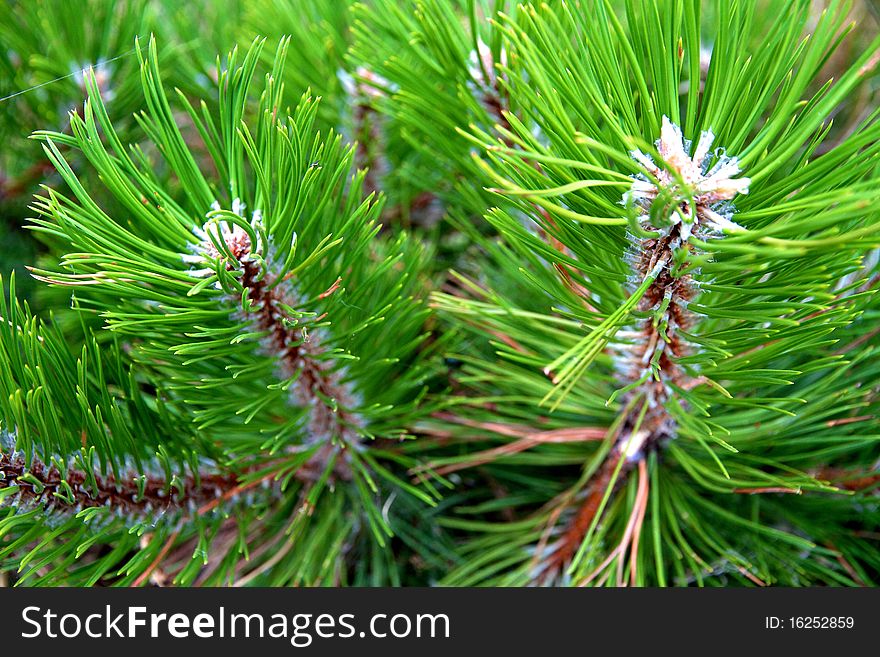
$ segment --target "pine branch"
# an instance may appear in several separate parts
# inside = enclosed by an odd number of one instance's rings
[[[805,50],[796,49],[807,13],[804,5],[789,13],[765,53],[749,50],[748,18],[753,7],[713,9],[726,17],[708,28],[716,43],[707,74],[694,56],[703,26],[692,8],[670,3],[655,14],[628,5],[626,22],[615,17],[609,4],[598,2],[581,12],[525,7],[500,21],[510,55],[522,63],[522,75],[509,78],[510,95],[538,127],[526,126],[513,115],[504,139],[473,126],[471,133],[484,150],[482,174],[511,205],[486,214],[508,246],[477,238],[493,264],[462,290],[434,295],[434,306],[455,326],[472,327],[469,338],[486,347],[454,355],[464,363],[457,380],[471,398],[450,403],[455,419],[435,429],[495,456],[480,463],[492,481],[528,482],[529,489],[491,508],[518,512],[510,524],[449,520],[449,526],[477,532],[463,566],[444,581],[449,584],[624,584],[704,582],[706,572],[752,584],[786,581],[784,547],[748,547],[739,533],[771,535],[795,549],[815,529],[805,580],[866,582],[866,556],[832,558],[814,525],[800,515],[781,533],[772,528],[782,507],[750,517],[736,497],[803,498],[818,508],[837,495],[836,509],[852,501],[816,474],[829,454],[863,463],[876,461],[876,438],[857,431],[849,417],[876,417],[876,397],[866,390],[878,373],[863,360],[876,351],[873,338],[847,344],[846,335],[873,313],[870,293],[850,294],[871,279],[873,266],[858,270],[859,257],[875,247],[876,213],[866,212],[876,172],[876,117],[870,117],[823,157],[810,157],[825,135],[822,116],[870,70],[871,54],[862,56],[835,86],[825,88],[802,108],[797,103],[834,41],[843,14],[834,9],[821,19]],[[497,427],[535,414],[559,427],[606,426],[609,434],[601,446],[533,444],[526,450],[508,449]],[[702,98],[680,84],[683,71],[706,76]],[[766,78],[747,88],[739,69],[746,57]],[[774,101],[772,92],[796,61],[802,64],[795,81]],[[469,463],[465,453],[441,460],[446,469]],[[680,29],[658,21],[666,13],[685,17]],[[581,469],[557,482],[565,468],[580,461]],[[615,61],[623,53],[622,68],[594,64]],[[485,484],[485,500],[493,499],[494,484]]]
[[[594,0],[514,5],[503,0],[412,0],[403,3],[270,0],[161,7],[135,0],[107,5],[88,1],[88,12],[62,4],[0,10],[0,95],[0,137],[31,130],[49,162],[25,146],[0,154],[0,180],[10,218],[32,184],[43,182],[29,225],[46,250],[30,268],[50,317],[18,301],[15,277],[0,302],[0,571],[27,585],[660,585],[874,585],[880,578],[878,481],[880,336],[880,117],[872,93],[880,65],[880,41],[846,0],[830,0],[821,15],[805,0],[768,13],[761,2]],[[241,47],[215,59],[216,48],[238,41]],[[159,34],[145,48],[134,37]]]
[[[140,520],[182,510],[194,510],[234,489],[237,483],[237,476],[204,472],[171,482],[158,475],[151,476],[137,472],[123,473],[118,480],[112,473],[104,477],[99,473],[85,472],[72,467],[64,473],[55,465],[48,465],[36,459],[27,464],[22,452],[14,452],[14,444],[5,444],[0,452],[0,487],[12,493],[3,496],[3,503],[22,510],[39,509],[46,513],[78,513],[84,509],[108,507],[118,516]]]
[[[387,550],[392,532],[387,500],[409,495],[420,504],[433,504],[436,492],[427,477],[415,486],[393,471],[412,462],[405,452],[393,453],[382,446],[408,437],[407,428],[418,414],[429,369],[421,361],[426,311],[418,297],[420,249],[410,246],[406,235],[379,241],[375,221],[382,204],[362,195],[363,171],[349,178],[354,151],[335,136],[312,133],[318,104],[305,96],[288,117],[283,108],[282,70],[288,41],[281,41],[261,94],[251,93],[262,44],[258,41],[241,57],[233,50],[218,77],[220,113],[215,117],[206,107],[200,117],[181,95],[185,112],[213,162],[218,181],[203,173],[161,84],[156,43],[140,52],[146,111],[137,118],[162,160],[158,166],[139,149],[127,149],[112,126],[95,74],[88,77],[89,99],[81,115],[71,113],[71,134],[40,132],[48,156],[71,190],[70,196],[51,190],[37,201],[34,227],[61,243],[59,266],[32,270],[42,282],[75,289],[78,313],[98,312],[104,325],[95,331],[94,345],[120,340],[119,361],[108,380],[117,385],[126,367],[139,389],[131,394],[132,403],[163,410],[158,450],[166,474],[162,479],[151,475],[143,458],[134,470],[140,484],[176,490],[183,509],[153,525],[149,519],[127,518],[123,497],[108,494],[132,475],[125,459],[132,451],[113,416],[114,399],[103,398],[73,466],[47,465],[48,455],[75,453],[74,436],[45,420],[53,407],[33,408],[33,426],[15,434],[22,449],[37,445],[44,459],[15,465],[7,490],[19,490],[25,481],[72,491],[67,509],[82,503],[82,479],[90,482],[88,511],[109,500],[112,517],[89,542],[112,544],[116,561],[128,558],[123,582],[138,585],[156,579],[178,583],[259,582],[331,584],[368,576],[355,571],[349,555]],[[63,151],[76,147],[105,183],[106,191],[134,220],[106,211],[69,165]],[[31,384],[15,353],[36,336],[20,332],[3,339],[19,377],[9,382],[13,399]],[[275,544],[282,557],[265,550],[254,571],[230,558],[267,544]],[[272,492],[254,497],[246,514],[233,499],[258,484]],[[370,577],[395,581],[397,564],[384,555],[386,564]],[[68,358],[61,373],[89,372],[87,362]],[[134,548],[125,532],[132,524],[150,539]],[[201,472],[199,458],[214,454],[218,472]],[[22,413],[13,405],[3,419],[4,426],[15,426]],[[22,532],[38,519],[28,514],[26,523],[9,523],[6,531]],[[62,526],[63,532],[78,532],[84,520],[76,515]],[[10,498],[14,509],[33,499],[34,490]],[[69,550],[56,553],[57,564],[81,548],[72,540]],[[74,388],[62,380],[51,383],[64,396]],[[195,436],[194,449],[186,450],[185,433]],[[396,506],[417,515],[414,504]],[[234,520],[227,520],[230,504],[236,507]],[[225,483],[216,498],[213,483]]]

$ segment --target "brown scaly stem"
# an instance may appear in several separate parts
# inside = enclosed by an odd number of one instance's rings
[[[332,364],[320,359],[325,350],[320,329],[305,331],[294,322],[286,321],[288,314],[284,307],[297,307],[302,301],[292,297],[295,287],[286,280],[278,280],[271,270],[250,257],[254,247],[247,232],[237,227],[230,229],[220,225],[218,235],[225,243],[241,270],[240,283],[244,288],[253,311],[246,316],[258,329],[267,335],[263,342],[263,349],[277,358],[277,368],[280,378],[296,378],[290,388],[291,400],[294,406],[305,409],[307,414],[307,444],[322,444],[318,450],[303,467],[304,473],[316,472],[319,477],[330,458],[334,459],[332,477],[348,480],[352,475],[345,451],[360,444],[360,435],[357,429],[358,418],[348,410],[354,406],[352,391],[341,379],[340,373],[332,369]],[[216,247],[208,239],[203,246],[206,256],[219,257]],[[317,298],[326,298],[338,289],[342,279],[338,280]],[[227,263],[227,268],[232,269],[234,263]]]
[[[622,383],[627,384],[640,380],[650,368],[651,361],[656,359],[656,373],[623,397],[624,407],[630,409],[612,449],[588,485],[587,494],[559,539],[541,576],[542,582],[557,576],[571,561],[593,523],[616,469],[620,464],[620,471],[614,485],[615,490],[624,485],[630,472],[652,450],[656,449],[674,434],[674,423],[665,408],[670,393],[669,382],[688,388],[686,375],[674,360],[687,354],[687,344],[679,338],[676,328],[687,329],[693,320],[684,305],[695,295],[690,275],[674,277],[667,263],[637,305],[644,314],[669,300],[659,322],[652,316],[637,323],[636,340],[624,349]],[[658,262],[672,262],[671,245],[680,239],[678,227],[673,227],[665,237],[642,240],[634,270],[643,277],[653,270]],[[643,405],[645,409],[643,417],[636,419]],[[630,403],[643,399],[643,404]]]
[[[621,382],[627,384],[647,378],[644,382],[624,396],[623,403],[642,395],[647,403],[647,410],[638,431],[648,433],[643,443],[647,448],[671,435],[673,421],[669,417],[666,406],[672,391],[671,385],[686,388],[692,387],[692,381],[676,361],[689,354],[689,345],[680,335],[680,330],[687,331],[694,322],[693,314],[687,310],[687,304],[697,294],[691,274],[676,275],[671,268],[675,245],[681,243],[681,224],[673,226],[663,237],[645,239],[640,243],[638,258],[633,269],[642,277],[646,277],[659,262],[667,262],[638,303],[637,311],[652,315],[638,322],[632,343],[619,346],[622,369]],[[690,251],[690,246],[685,243],[678,247]],[[659,315],[651,312],[661,310]]]
[[[248,290],[248,296],[259,307],[254,321],[261,330],[268,332],[274,352],[278,354],[282,370],[288,377],[298,373],[298,378],[292,389],[298,403],[309,409],[309,434],[313,437],[327,436],[340,441],[340,450],[359,441],[358,433],[354,430],[355,420],[344,408],[350,404],[350,393],[340,381],[339,374],[329,369],[319,358],[323,350],[317,332],[313,332],[305,339],[294,327],[285,325],[280,319],[283,315],[280,304],[284,303],[278,287],[272,287],[268,276],[261,277],[259,268],[253,261],[244,261],[242,265],[242,283]],[[323,399],[335,399],[339,404],[337,409],[331,408]]]
[[[238,478],[233,474],[203,474],[197,479],[191,475],[180,479],[180,485],[168,491],[168,482],[159,477],[147,476],[142,495],[137,484],[132,478],[117,479],[112,475],[94,475],[97,489],[90,483],[91,479],[85,472],[70,468],[64,477],[57,467],[34,459],[28,467],[23,455],[0,452],[0,489],[17,486],[17,506],[40,508],[50,511],[64,511],[100,507],[108,507],[124,515],[141,515],[179,509],[197,508],[222,496],[237,485]],[[66,481],[74,498],[71,503],[61,481]]]
[[[206,471],[178,478],[178,483],[171,487],[163,475],[144,475],[140,485],[141,475],[133,472],[119,479],[112,474],[93,473],[94,485],[88,473],[76,468],[70,468],[64,473],[54,464],[49,465],[35,457],[28,465],[23,453],[0,450],[0,490],[16,487],[16,506],[24,508],[40,508],[47,511],[68,512],[91,508],[107,507],[124,516],[141,517],[169,512],[195,513],[200,514],[208,513],[237,495],[260,485],[264,485],[279,473],[274,470],[252,481],[242,481],[244,476],[254,471],[254,466],[239,472]],[[330,457],[320,452],[329,446],[322,446],[316,455],[296,470],[294,477],[305,485],[310,485],[322,475],[323,463]],[[71,499],[62,481],[70,488]],[[262,463],[259,468],[265,468],[268,463]]]
[[[656,145],[665,169],[639,151],[630,153],[649,175],[636,178],[623,200],[638,207],[644,237],[632,236],[634,256],[631,263],[636,280],[653,279],[636,306],[640,318],[631,329],[617,334],[623,341],[613,347],[621,387],[631,388],[621,397],[625,414],[613,446],[586,489],[586,495],[551,552],[539,575],[542,583],[557,577],[573,559],[590,529],[596,523],[602,500],[626,483],[629,473],[638,467],[640,488],[639,507],[634,507],[624,540],[599,568],[585,578],[583,584],[593,580],[615,557],[619,558],[617,582],[622,585],[623,553],[629,540],[634,554],[646,509],[648,495],[646,457],[676,435],[676,423],[667,408],[676,387],[689,389],[708,382],[704,377],[690,375],[677,363],[690,353],[690,346],[680,334],[690,329],[695,319],[687,305],[699,291],[687,267],[691,253],[690,236],[707,237],[712,233],[743,230],[730,220],[731,208],[723,203],[748,190],[749,178],[733,178],[740,170],[736,159],[724,156],[710,169],[712,132],[702,133],[692,156],[687,152],[681,131],[664,116],[661,135]],[[662,226],[651,226],[654,207],[662,198]],[[566,285],[573,283],[563,270],[556,268]],[[635,582],[635,558],[633,554],[631,580]],[[550,516],[554,524],[561,511]],[[610,570],[600,581],[604,582],[610,575]]]

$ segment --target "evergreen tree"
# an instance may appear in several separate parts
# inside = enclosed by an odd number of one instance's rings
[[[878,284],[880,278],[880,112],[875,99],[880,51],[875,21],[858,5],[830,0],[821,15],[805,0],[768,10],[763,0],[605,0],[519,5],[505,0],[229,1],[188,4],[123,2],[107,5],[81,60],[97,66],[64,79],[83,19],[51,1],[0,34],[0,56],[4,96],[48,81],[7,112],[6,135],[30,132],[44,153],[4,151],[4,170],[41,171],[28,225],[47,253],[29,269],[41,288],[39,317],[17,295],[14,275],[0,304],[0,569],[21,585],[747,585],[875,585],[880,579]],[[56,40],[46,59],[27,58],[42,77],[26,78],[2,57],[32,49],[42,31]],[[60,127],[55,106],[79,94],[88,96]],[[106,62],[126,73],[108,87]]]
[[[877,581],[879,553],[862,538],[878,528],[876,420],[878,376],[876,330],[878,147],[877,110],[831,140],[829,116],[879,63],[877,38],[834,83],[811,86],[844,32],[845,6],[833,2],[804,41],[811,16],[807,2],[791,7],[757,43],[755,5],[718,3],[705,28],[698,3],[626,3],[626,22],[602,1],[586,11],[524,6],[498,21],[521,68],[504,76],[522,111],[499,136],[472,130],[496,193],[515,202],[515,209],[497,208],[486,215],[504,241],[486,244],[492,275],[435,297],[435,305],[489,344],[482,353],[465,352],[461,382],[472,390],[444,416],[470,439],[461,454],[436,461],[441,474],[483,464],[508,495],[493,494],[473,508],[510,515],[514,521],[454,520],[446,524],[482,534],[464,549],[463,564],[444,581],[449,584],[855,584]],[[520,280],[520,292],[498,293],[493,280]],[[702,72],[700,45],[713,44],[708,69]],[[488,441],[484,451],[472,452],[475,429]]]
[[[34,225],[65,253],[56,270],[33,270],[38,279],[72,289],[77,312],[99,317],[103,330],[86,330],[84,350],[75,358],[51,324],[41,324],[14,301],[3,306],[3,496],[7,510],[0,531],[16,537],[2,546],[2,555],[24,567],[19,582],[92,584],[102,579],[124,584],[145,582],[315,584],[400,582],[388,545],[392,514],[413,507],[407,495],[430,505],[435,494],[429,482],[420,489],[392,472],[407,460],[406,427],[411,426],[427,373],[419,353],[426,311],[419,287],[419,261],[426,255],[403,234],[392,240],[377,239],[379,200],[362,195],[364,171],[349,176],[353,151],[331,132],[322,136],[311,129],[318,103],[304,96],[289,115],[281,104],[285,39],[259,93],[251,91],[261,47],[258,42],[242,57],[233,50],[219,74],[219,114],[201,113],[179,97],[210,154],[215,176],[205,176],[185,143],[160,78],[156,45],[152,40],[141,70],[146,107],[137,119],[151,144],[125,148],[111,124],[94,73],[87,80],[89,95],[82,116],[71,113],[71,134],[38,132],[48,156],[72,192],[48,191],[36,201]],[[119,208],[109,215],[79,182],[61,150],[78,148]],[[182,194],[173,197],[155,171],[167,168]],[[80,559],[95,544],[110,544],[113,549]]]

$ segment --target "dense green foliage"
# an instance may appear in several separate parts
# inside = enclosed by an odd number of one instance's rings
[[[501,0],[305,1],[261,0],[251,3],[102,3],[90,25],[60,2],[10,14],[0,30],[0,96],[24,92],[0,104],[0,133],[29,145],[0,154],[5,179],[23,181],[2,199],[3,218],[37,237],[41,254],[25,253],[40,292],[15,293],[22,274],[10,277],[0,308],[0,568],[21,584],[494,585],[876,585],[880,579],[879,433],[880,109],[876,101],[880,47],[875,18],[861,6],[832,0],[821,14],[806,0],[769,13],[762,2],[597,0],[519,5]],[[43,188],[23,209],[37,180]],[[212,27],[195,39],[192,25]]]

